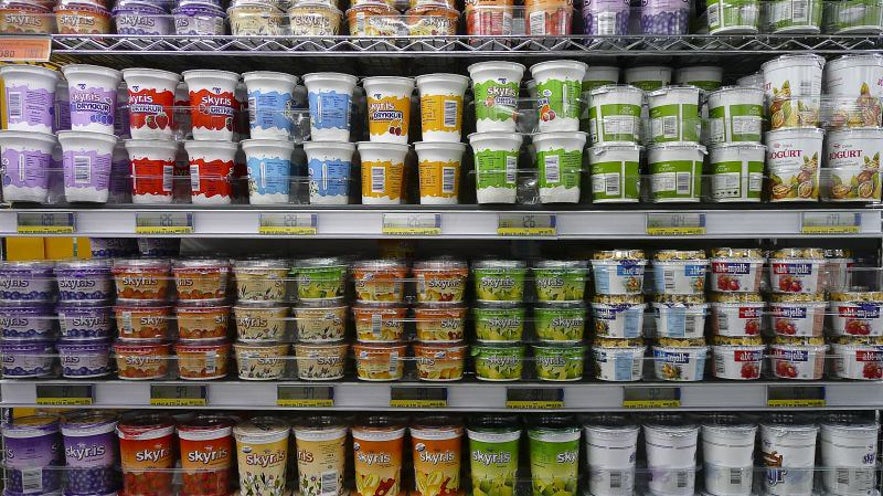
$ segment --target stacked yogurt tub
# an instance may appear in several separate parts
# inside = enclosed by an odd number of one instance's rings
[[[0,266],[0,299],[3,305],[2,330],[0,348],[4,357],[3,364],[3,376],[7,378],[26,378],[45,377],[53,374],[55,349],[54,344],[56,338],[53,305],[57,287],[53,275],[53,264],[46,262],[3,262]]]
[[[536,377],[541,380],[550,381],[572,381],[581,380],[583,376],[586,348],[583,343],[587,318],[585,300],[585,289],[588,270],[586,261],[552,260],[544,260],[535,263],[532,268],[537,303],[534,307],[533,318],[537,343],[532,346]]]
[[[475,325],[476,341],[470,349],[474,360],[476,377],[481,380],[494,381],[517,381],[522,379],[525,353],[524,341],[526,314],[524,302],[525,296],[525,283],[528,269],[524,262],[513,260],[485,260],[472,263],[472,272],[474,283],[475,304],[473,311]]]
[[[465,322],[468,308],[465,304],[465,295],[469,273],[468,263],[445,258],[421,261],[414,264],[412,272],[416,285],[416,296],[417,304],[414,309],[417,341],[413,345],[413,355],[416,362],[417,377],[421,380],[436,381],[450,381],[462,379],[467,349],[465,342]]]

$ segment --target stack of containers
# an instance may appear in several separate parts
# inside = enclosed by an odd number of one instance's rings
[[[110,353],[113,328],[111,314],[111,301],[114,295],[111,279],[111,264],[105,260],[77,260],[56,263],[54,271],[58,287],[58,305],[57,309],[60,332],[60,338],[56,346],[60,357],[63,378],[92,378],[105,376],[111,373]]]
[[[350,35],[354,37],[371,37],[392,38],[404,36],[449,36],[456,35],[460,14],[456,8],[456,3],[450,0],[416,0],[400,5],[382,0],[358,0],[351,3],[346,13]],[[410,4],[410,8],[404,15],[400,13],[400,8]]]
[[[133,259],[115,259],[111,270],[116,286],[116,305],[114,309],[118,338],[114,346],[119,378],[129,380],[155,380],[165,378],[168,374],[170,349],[172,308],[169,302],[172,296],[171,263],[164,259]]]
[[[770,127],[765,138],[767,149],[767,173],[770,178],[769,193],[771,202],[819,201],[819,172],[823,151],[824,130],[819,128],[823,69],[825,65],[825,58],[813,54],[784,55],[762,64],[766,111]]]
[[[525,321],[524,291],[527,268],[525,263],[512,260],[484,260],[473,263],[472,270],[474,280],[475,298],[474,317],[477,342],[472,347],[472,354],[475,360],[475,370],[477,379],[491,381],[519,381],[522,377],[525,348],[522,340],[524,335]]]
[[[661,250],[654,253],[653,268],[655,300],[653,304],[656,326],[657,345],[653,347],[656,379],[671,381],[699,381],[703,379],[708,351],[704,335],[705,323],[708,306],[705,299],[706,274],[709,263],[704,250]]]
[[[713,337],[713,370],[715,378],[737,380],[755,380],[761,377],[765,348],[761,335],[766,305],[761,294],[765,258],[761,250],[752,248],[734,248],[720,247],[711,249],[710,292],[710,325]]]
[[[645,346],[643,336],[643,323],[646,306],[643,296],[644,277],[647,260],[644,250],[600,250],[593,253],[591,262],[595,293],[591,304],[594,323],[595,339],[592,348],[595,367],[595,378],[604,381],[639,381],[643,378]]]
[[[583,376],[586,348],[583,343],[586,321],[586,309],[584,301],[587,269],[587,263],[583,261],[550,260],[536,262],[532,268],[536,290],[537,304],[534,308],[534,324],[538,343],[533,346],[533,350],[537,379],[548,381],[572,381],[581,380]]]
[[[234,348],[238,369],[238,377],[243,380],[272,380],[282,378],[285,373],[286,358],[289,350],[286,322],[289,314],[287,276],[289,272],[289,262],[282,259],[241,259],[233,262],[233,272],[235,279],[237,301],[233,308],[233,317],[236,335]]]
[[[56,286],[53,276],[53,264],[48,262],[0,262],[0,302],[2,313],[0,317],[0,346],[4,359],[2,366],[3,376],[7,378],[30,378],[45,377],[53,374],[55,329],[53,300],[55,296]]]
[[[404,341],[404,326],[408,313],[408,308],[405,302],[405,283],[409,273],[409,267],[401,262],[389,260],[368,260],[355,263],[352,268],[356,297],[354,312],[356,322],[357,342],[354,346],[357,377],[362,380],[371,381],[392,381],[402,379],[404,372],[404,359],[406,355],[406,345]]]
[[[8,479],[4,484],[4,492],[15,494],[60,494],[62,486],[62,471],[58,469],[64,464],[64,450],[60,434],[60,419],[57,415],[46,413],[14,418],[2,424],[2,430],[6,464],[9,472]],[[33,491],[34,487],[43,489],[40,491]]]
[[[222,259],[207,259],[177,260],[172,267],[172,273],[177,291],[176,313],[178,328],[178,341],[174,348],[178,359],[178,374],[181,379],[190,380],[208,380],[225,378],[227,374],[231,348],[228,338],[230,307],[227,303],[227,290],[229,283],[231,269],[229,261]]]
[[[304,380],[330,380],[343,378],[348,346],[345,340],[350,309],[346,302],[345,295],[348,267],[343,260],[336,258],[313,258],[296,261],[291,274],[296,282],[297,303],[293,309],[296,332],[296,350],[298,377]],[[278,345],[278,351],[284,352],[284,345]]]
[[[464,298],[469,272],[468,263],[445,258],[417,262],[412,270],[416,283],[416,295],[417,305],[414,310],[417,341],[413,346],[418,379],[430,381],[452,381],[462,379],[467,348],[465,344],[465,324],[467,308],[464,304]]]

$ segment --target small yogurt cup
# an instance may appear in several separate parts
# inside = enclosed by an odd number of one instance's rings
[[[643,331],[644,314],[647,307],[641,295],[616,295],[612,296],[596,296],[590,305],[594,323],[594,334],[599,337],[623,339],[630,339],[642,337]]]
[[[476,378],[483,381],[502,382],[521,381],[524,363],[525,347],[519,344],[492,343],[479,341],[471,347],[471,353],[474,358]]]
[[[51,5],[36,5],[17,2],[2,2],[0,6],[0,32],[7,34],[22,34],[29,35],[40,34],[44,35],[53,34],[56,30],[56,21],[50,10]]]
[[[178,306],[175,311],[177,319],[179,340],[193,343],[198,341],[223,339],[227,337],[230,317],[230,307],[223,305],[203,305],[194,306]]]
[[[822,292],[824,283],[822,276],[825,264],[824,259],[817,259],[777,258],[773,257],[769,259],[770,267],[770,285],[774,293],[799,293],[810,294]]]
[[[191,200],[194,205],[223,205],[232,203],[232,178],[237,145],[229,141],[209,141],[185,141],[184,146],[189,156],[190,170]]]
[[[770,360],[772,372],[775,377],[781,379],[814,380],[822,379],[825,367],[825,357],[828,345],[809,345],[771,344],[770,349]]]
[[[16,131],[26,131],[38,133],[52,133],[55,129],[53,111],[56,95],[61,79],[58,71],[37,66],[13,64],[0,67],[0,77],[3,81],[5,90],[5,99],[4,114],[7,130]],[[3,30],[4,34],[12,31]]]
[[[292,309],[295,320],[297,332],[297,341],[307,343],[316,343],[340,341],[344,339],[347,327],[349,308],[343,302],[342,298],[329,299],[331,300],[309,302],[303,301]]]
[[[690,304],[653,302],[653,306],[656,324],[656,333],[658,337],[673,338],[700,338],[704,336],[705,321],[708,308],[708,304]]]
[[[17,379],[46,377],[51,374],[55,360],[55,350],[50,341],[19,341],[5,340],[0,343],[0,353],[3,357],[2,364],[2,373],[4,377]]]
[[[357,379],[375,382],[400,380],[403,376],[406,353],[406,345],[394,343],[386,344],[379,344],[359,342],[353,346],[356,365]]]
[[[148,0],[119,0],[112,12],[117,34],[132,35],[170,35],[173,31],[173,19],[162,5],[158,5]]]
[[[59,34],[77,34],[84,35],[107,34],[111,33],[111,13],[103,7],[83,2],[60,1],[54,11]]]
[[[297,77],[284,73],[264,71],[243,73],[243,80],[247,88],[249,103],[248,109],[251,138],[256,139],[289,139],[292,133],[293,123],[291,111],[294,106],[294,91],[298,81]]]
[[[640,381],[643,377],[644,357],[646,350],[645,346],[610,347],[597,345],[592,347],[595,366],[595,378],[603,381],[616,382],[627,382]]]
[[[104,260],[75,260],[73,261],[65,261],[56,263],[54,271],[59,290],[58,297],[59,303],[97,304],[107,301],[115,295],[111,282],[111,268],[110,263]]]
[[[428,303],[449,304],[462,303],[469,274],[468,265],[464,262],[446,259],[435,259],[416,263],[412,269],[417,285],[416,295],[418,303]]]
[[[173,135],[174,121],[174,109],[175,91],[182,77],[175,73],[155,69],[131,68],[122,70],[122,76],[127,86],[129,118],[131,137],[135,139],[171,139]]]
[[[298,379],[310,381],[322,381],[335,380],[343,378],[349,346],[341,341],[334,343],[310,344],[298,343],[294,347],[297,364]]]
[[[344,141],[340,142],[326,141],[310,141],[304,143],[303,149],[306,155],[309,175],[309,201],[311,205],[323,204],[344,205],[348,203],[349,199],[353,160],[356,145]]]
[[[465,336],[465,324],[467,308],[463,306],[455,305],[426,304],[417,306],[414,310],[414,316],[417,339],[425,343],[452,342],[462,341]]]
[[[132,176],[132,203],[137,204],[167,204],[173,201],[173,180],[176,156],[179,150],[177,142],[169,140],[125,140],[125,147],[130,157]]]
[[[240,379],[245,380],[259,381],[278,380],[284,376],[287,362],[286,358],[290,347],[289,344],[268,342],[263,343],[238,342],[233,345],[235,352],[238,368],[238,375]]]
[[[709,264],[708,260],[670,260],[666,261],[654,260],[652,266],[653,270],[655,291],[658,294],[687,295],[698,294],[704,294],[705,288],[706,274]]]
[[[2,168],[2,189],[4,201],[13,202],[32,202],[45,203],[49,198],[49,171],[53,166],[53,152],[57,146],[57,140],[55,136],[38,132],[0,130],[0,158],[4,164],[9,164]]]
[[[711,258],[710,275],[710,290],[718,292],[731,292],[756,293],[760,291],[763,271],[764,258],[725,257]]]
[[[357,300],[362,303],[401,303],[404,298],[404,283],[408,273],[407,266],[398,262],[387,260],[361,261],[353,265],[352,271]]]
[[[62,376],[66,378],[81,379],[102,377],[110,374],[110,350],[111,346],[109,341],[98,341],[85,343],[81,342],[71,343],[60,341],[57,345],[62,371]]]
[[[710,309],[711,325],[714,335],[733,337],[746,337],[759,336],[761,331],[762,319],[766,305],[758,294],[756,301],[735,301],[725,302],[717,301],[710,303]]]
[[[409,141],[408,136],[410,122],[411,96],[414,90],[414,79],[405,77],[391,76],[364,77],[361,81],[367,97],[367,106],[369,137],[371,142],[394,143],[407,145]]]
[[[107,203],[109,195],[112,158],[117,141],[115,136],[91,132],[73,131],[60,131],[57,136],[62,149],[63,157],[64,189],[66,201],[73,202]]]
[[[189,70],[182,73],[183,78],[188,87],[191,112],[192,135],[194,140],[208,140],[233,141],[233,128],[237,106],[235,98],[235,92],[236,86],[239,81],[239,75],[233,72],[214,70]]]
[[[666,381],[689,382],[703,381],[706,359],[709,349],[703,346],[668,347],[660,346],[653,346],[653,352],[655,377],[660,380]]]
[[[883,347],[878,345],[862,344],[843,344],[835,343],[830,346],[834,355],[833,366],[833,372],[835,376],[842,379],[865,380],[883,380]]]
[[[167,376],[169,368],[170,345],[161,343],[147,343],[143,344],[118,341],[114,344],[113,348],[116,358],[118,377],[124,380],[141,380],[141,381],[162,379]]]
[[[421,121],[422,136],[426,143],[433,143],[446,142],[459,143],[462,135],[462,120],[464,105],[464,94],[470,79],[462,75],[450,74],[429,74],[416,77],[416,87],[420,97]],[[420,148],[415,146],[416,150],[420,153]]]
[[[196,344],[180,342],[174,346],[177,357],[179,378],[185,380],[210,380],[223,378],[227,375],[231,346],[228,342],[221,340]]]
[[[34,304],[13,304],[0,306],[0,339],[8,339],[20,341],[52,341],[55,337],[54,330],[55,310],[51,305],[42,303]]]
[[[273,5],[259,0],[255,1],[234,2],[227,10],[228,18],[232,35],[242,37],[255,37],[278,36],[286,34],[287,29],[285,13]]]
[[[764,358],[765,346],[736,346],[716,345],[712,347],[714,377],[719,379],[742,380],[755,380],[760,379]]]
[[[302,301],[323,301],[344,296],[348,266],[337,258],[311,258],[296,261],[292,273],[295,277],[297,285],[297,298]]]
[[[284,260],[275,260],[248,259],[234,261],[233,270],[236,282],[236,295],[240,304],[275,302],[284,302],[287,296],[286,279],[289,272],[289,264]]]
[[[500,260],[486,260],[473,263],[472,270],[475,286],[475,300],[480,303],[507,302],[514,303],[523,301],[527,269],[525,263],[520,261]]]
[[[50,301],[55,295],[55,282],[53,276],[54,263],[39,261],[7,261],[0,263],[0,303],[37,303]]]
[[[171,315],[171,307],[167,306],[123,305],[116,305],[114,310],[119,338],[129,340],[138,340],[144,342],[158,342],[169,338],[169,322]]]
[[[881,318],[881,308],[883,301],[880,297],[880,293],[875,292],[871,293],[831,293],[828,310],[832,334],[836,336],[871,336],[876,337],[883,336],[883,318]]]
[[[534,308],[534,317],[535,331],[538,339],[548,342],[565,342],[572,343],[581,341],[585,332],[586,316],[586,310],[584,305],[580,303],[572,305],[548,304],[539,305]]]
[[[179,35],[202,36],[211,36],[224,35],[226,32],[226,13],[214,4],[210,3],[188,3],[180,2],[178,7],[172,10],[175,24],[175,34]]]
[[[57,307],[57,312],[59,327],[59,338],[69,342],[83,340],[87,341],[109,339],[113,336],[114,323],[112,315],[112,307],[101,304],[96,305],[62,304]]]
[[[534,264],[531,269],[534,277],[535,289],[538,301],[547,303],[551,302],[558,303],[578,303],[584,300],[586,281],[588,274],[587,263],[583,261],[561,260],[543,260]]]
[[[353,93],[357,80],[354,76],[338,73],[311,73],[303,76],[303,83],[307,87],[310,115],[311,141],[349,141],[351,124],[350,119]]]
[[[475,323],[475,331],[477,339],[486,343],[517,343],[521,341],[525,327],[525,309],[523,305],[512,303],[490,303],[484,304],[480,303],[473,308],[473,319]]]
[[[218,303],[225,300],[231,272],[229,261],[220,259],[187,259],[175,261],[171,270],[177,293],[178,302],[182,304],[199,304]]]
[[[357,338],[360,342],[367,343],[381,342],[386,343],[393,343],[401,341],[403,337],[408,309],[404,306],[393,304],[385,305],[358,305],[353,307],[353,312]]]
[[[405,158],[409,150],[407,144],[388,142],[375,141],[373,142],[359,142],[357,147],[361,161],[362,193],[362,204],[369,205],[395,205],[403,203]]]
[[[166,301],[171,294],[171,266],[167,260],[157,259],[118,259],[113,263],[112,271],[116,287],[116,295],[119,300],[131,302],[136,299],[138,303],[160,303]]]
[[[105,67],[82,64],[65,65],[62,70],[69,86],[71,125],[72,131],[83,131],[114,135],[115,113],[117,106],[118,87],[121,81],[122,75],[119,71]]]
[[[642,294],[643,282],[647,259],[631,259],[625,258],[623,259],[607,259],[603,260],[595,259],[591,260],[595,290],[598,295]]]
[[[275,305],[271,303],[266,305],[237,305],[233,307],[233,318],[237,339],[251,342],[258,341],[282,341],[286,334],[286,320],[288,316],[288,307]]]
[[[822,299],[813,301],[804,299],[799,300],[790,298],[775,298],[769,303],[770,311],[770,325],[773,331],[778,335],[786,337],[821,337],[823,333],[825,316],[828,304]]]
[[[420,204],[458,204],[461,172],[461,163],[465,147],[464,143],[444,142],[432,142],[422,141],[413,144],[418,158],[420,198]]]
[[[343,17],[343,13],[335,6],[319,1],[300,1],[287,10],[291,36],[320,37],[336,36],[340,34],[340,29]],[[330,42],[318,41],[322,46],[330,48],[333,44]]]
[[[462,379],[464,369],[467,346],[461,344],[415,343],[413,347],[418,379],[425,381],[441,382],[456,381]]]
[[[580,344],[548,343],[533,345],[535,372],[539,380],[560,382],[567,381],[577,381],[582,379],[585,359],[585,346]]]

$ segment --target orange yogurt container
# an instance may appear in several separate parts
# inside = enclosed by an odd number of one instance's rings
[[[120,440],[120,457],[124,481],[124,493],[130,495],[143,495],[158,496],[172,493],[172,472],[164,469],[173,469],[175,460],[173,442],[175,427],[171,417],[157,413],[137,413],[123,417],[117,426],[117,433]]]
[[[56,19],[49,9],[36,5],[27,5],[23,3],[10,3],[2,2],[0,5],[0,33],[7,34],[51,34],[55,32],[56,28]]]
[[[54,9],[58,31],[61,34],[107,34],[111,32],[111,13],[106,9],[98,6],[83,2],[75,2],[63,1]]]
[[[184,260],[176,262],[172,267],[172,272],[174,279],[179,302],[219,302],[225,299],[231,270],[228,262],[224,260],[212,259],[204,259],[202,260]]]
[[[170,351],[170,345],[161,343],[141,344],[132,344],[118,341],[113,347],[116,358],[119,379],[129,380],[150,380],[161,379],[167,377]]]
[[[369,342],[397,342],[402,339],[404,332],[404,325],[407,314],[407,307],[396,305],[358,305],[353,308],[357,337],[358,341]]]
[[[167,300],[170,293],[170,264],[167,260],[151,259],[124,259],[115,261],[112,270],[116,286],[117,299],[126,301],[137,300],[144,302],[161,302]]]
[[[417,334],[417,340],[425,342],[457,342],[463,340],[465,335],[465,320],[468,308],[461,306],[452,306],[432,305],[430,306],[416,306],[415,315]]]
[[[406,353],[406,344],[387,344],[361,343],[353,344],[356,365],[357,377],[362,380],[369,381],[394,381],[402,378],[404,369],[404,360]]]
[[[417,299],[419,303],[462,303],[469,273],[468,265],[464,262],[440,259],[419,262],[413,267],[412,271],[417,283]]]
[[[407,35],[405,25],[396,9],[383,2],[374,1],[357,3],[348,10],[346,14],[350,35],[358,37],[393,37]]]
[[[194,420],[177,427],[182,473],[181,496],[226,496],[230,494],[231,470],[234,451],[232,431],[233,427],[233,419],[225,416],[211,415],[198,417]]]
[[[231,346],[228,342],[221,340],[213,342],[198,344],[179,343],[175,345],[175,352],[178,358],[178,374],[181,379],[190,380],[209,380],[222,378],[227,375]]]
[[[352,270],[357,300],[364,303],[401,303],[404,298],[404,283],[408,273],[408,268],[404,264],[389,260],[374,260],[355,263]]]
[[[466,351],[467,347],[462,344],[417,343],[413,346],[419,380],[434,381],[454,381],[462,379],[463,375]]]
[[[451,494],[460,494],[460,473],[463,427],[457,424],[452,418],[442,416],[423,418],[419,423],[410,427],[416,490],[413,494],[417,496],[439,496]]]
[[[389,417],[371,416],[352,428],[356,496],[373,496],[380,494],[395,496],[402,493],[401,480],[405,427],[398,425]]]
[[[179,340],[214,340],[226,338],[229,325],[230,306],[206,305],[204,306],[180,306],[176,308]]]
[[[118,333],[120,339],[133,340],[160,341],[168,338],[169,332],[169,322],[172,306],[120,305],[116,305],[114,309]]]

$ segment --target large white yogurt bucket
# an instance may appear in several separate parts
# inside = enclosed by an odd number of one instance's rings
[[[582,90],[582,82],[588,66],[582,62],[570,60],[554,60],[539,63],[531,66],[530,71],[534,79],[537,90],[538,127],[540,132],[575,131],[579,130],[580,101]]]
[[[705,486],[708,493],[718,496],[750,496],[753,483],[753,458],[757,426],[748,424],[727,425],[723,424],[704,424],[702,428],[702,434]]]
[[[688,85],[695,86],[705,91],[714,91],[720,88],[723,78],[723,68],[719,66],[690,66],[679,68],[675,70],[675,83],[679,85]]]
[[[824,487],[829,493],[846,496],[862,496],[874,494],[877,485],[876,474],[877,442],[880,426],[876,423],[832,423],[821,423],[820,437],[821,443],[821,465],[827,469],[823,472]]]
[[[71,116],[71,130],[94,132],[113,135],[117,105],[118,90],[122,75],[119,71],[105,67],[83,64],[65,65],[62,70],[69,85],[69,92]]]
[[[832,96],[857,97],[863,95],[878,97],[883,96],[883,57],[879,54],[861,54],[859,55],[847,55],[833,59],[825,65],[824,76],[825,93]]]
[[[764,94],[762,89],[758,88],[738,86],[729,86],[708,94],[708,112],[709,142],[715,144],[738,142],[752,142],[759,143],[762,138],[762,127]]]
[[[416,77],[416,86],[420,100],[422,139],[426,142],[454,142],[459,143],[461,139],[464,104],[464,94],[469,84],[469,78],[455,74],[430,74]]]
[[[816,128],[790,128],[767,132],[765,138],[767,149],[767,168],[771,177],[770,202],[817,201],[819,190],[819,167],[822,158],[824,130]]]
[[[672,78],[672,68],[664,66],[638,66],[624,69],[624,78],[625,84],[635,86],[644,91],[652,91],[671,84]]]
[[[696,456],[698,440],[699,426],[693,425],[674,426],[670,425],[656,425],[652,424],[643,426],[648,469],[650,473],[649,489],[653,494],[671,496],[693,496],[695,488]]]
[[[621,142],[638,143],[640,134],[641,111],[645,92],[635,86],[621,85],[608,85],[593,89],[590,93],[589,114],[589,126],[591,134],[591,141],[595,146],[610,142]]]
[[[749,143],[726,143],[710,147],[709,171],[711,175],[710,182],[710,196],[713,202],[760,202],[763,188],[763,180],[766,149],[764,145]]]
[[[4,200],[8,202],[38,202],[42,203],[48,201],[50,169],[53,162],[53,152],[59,143],[54,135],[28,131],[1,130],[0,135],[0,158],[2,158],[2,190]]]
[[[794,96],[817,96],[821,95],[823,70],[825,63],[825,59],[819,55],[809,54],[798,54],[796,55],[783,55],[763,64],[761,68],[764,80],[764,89],[768,105],[774,98],[786,98]]]
[[[70,202],[81,202],[104,203],[108,201],[113,152],[118,140],[115,136],[98,133],[93,133],[77,131],[60,131],[57,137],[62,148],[64,178],[64,187],[66,200]]]
[[[653,143],[680,142],[691,142],[698,143],[700,139],[701,125],[699,114],[700,88],[693,86],[667,86],[647,93],[650,122],[650,137]]]
[[[55,117],[54,115],[56,94],[61,77],[57,71],[37,66],[14,64],[0,67],[0,78],[2,78],[5,95],[5,105],[3,111],[3,117],[5,124],[5,129],[16,131],[30,131],[42,133],[53,133]]]
[[[652,202],[698,202],[701,198],[702,175],[704,159],[706,148],[695,143],[675,142],[648,147],[648,171],[650,175],[650,197]]]
[[[763,465],[767,467],[762,486],[766,494],[777,496],[812,495],[815,462],[816,440],[819,427],[813,425],[761,424],[761,453]]]
[[[844,128],[832,130],[828,133],[825,148],[825,168],[822,173],[829,175],[825,178],[824,191],[828,200],[841,202],[858,201],[881,201],[881,186],[880,163],[883,152],[883,128]]]
[[[633,493],[635,485],[635,465],[639,427],[634,425],[599,425],[589,424],[584,426],[586,453],[586,461],[589,472],[589,493],[594,496],[628,496]]]
[[[311,140],[316,141],[349,141],[350,134],[353,93],[357,80],[355,76],[339,73],[314,73],[303,76],[303,82],[307,89],[310,114]]]
[[[474,133],[469,136],[469,141],[475,157],[475,166],[477,199],[479,204],[498,203],[515,204],[516,198],[518,157],[523,137],[518,134],[499,132]]]

